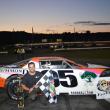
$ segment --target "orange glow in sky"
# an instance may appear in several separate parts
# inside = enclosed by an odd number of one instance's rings
[[[32,26],[33,28],[35,33],[53,33],[72,32],[84,32],[88,30],[92,32],[110,32],[110,0],[0,0],[0,31],[12,31],[13,29],[16,31],[21,31],[32,32]],[[90,24],[93,23],[92,25]]]

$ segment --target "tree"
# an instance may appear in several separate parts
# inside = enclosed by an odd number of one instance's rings
[[[89,82],[92,82],[92,77],[94,80],[97,76],[95,73],[86,71],[87,72],[84,72],[81,76],[82,79],[86,79],[88,83]]]

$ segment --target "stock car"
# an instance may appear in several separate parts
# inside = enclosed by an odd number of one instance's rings
[[[103,66],[99,65],[91,65],[87,66],[80,64],[77,63],[71,60],[61,57],[35,57],[15,63],[11,65],[7,65],[3,67],[0,68],[0,88],[5,88],[9,97],[15,100],[17,100],[17,93],[16,95],[17,88],[17,84],[18,84],[17,80],[16,80],[18,76],[22,77],[27,72],[28,68],[28,63],[30,62],[34,62],[36,67],[36,71],[38,71],[42,73],[42,74],[46,74],[49,70],[51,70],[51,74],[53,75],[56,92],[57,95],[63,94],[74,95],[96,95],[96,98],[99,99],[103,99],[110,98],[110,68],[108,67]]]

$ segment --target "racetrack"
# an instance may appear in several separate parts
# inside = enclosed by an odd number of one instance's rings
[[[56,104],[49,104],[47,100],[45,100],[44,96],[39,96],[38,100],[34,102],[33,102],[28,99],[25,100],[25,110],[108,110],[110,109],[109,102],[108,102],[104,100],[98,100],[94,97],[96,96],[69,96],[66,95],[62,96],[58,96],[58,103]],[[49,50],[43,49],[39,50],[33,50],[33,53],[29,54],[25,54],[24,60],[25,59],[35,56],[59,56],[68,58],[82,64],[91,63],[99,64],[103,65],[110,66],[110,49],[98,50],[93,50],[89,51],[85,50],[81,51],[82,50],[74,51],[69,51],[57,52]],[[0,110],[17,110],[17,102],[10,99],[8,97],[5,92],[0,90]],[[2,65],[14,63],[21,60],[16,56],[18,55],[15,54],[4,54],[0,55],[0,65]]]
[[[107,109],[109,110],[110,108],[109,103],[107,101],[103,100],[96,100],[95,96],[73,96],[61,95],[63,96],[58,96],[58,103],[56,104],[49,104],[48,101],[44,100],[44,96],[39,96],[37,100],[33,102],[28,99],[25,99],[25,110],[37,110],[35,109],[40,110],[107,110]],[[0,95],[0,110],[18,110],[17,106],[17,102],[12,100],[8,98],[6,94],[2,93]]]

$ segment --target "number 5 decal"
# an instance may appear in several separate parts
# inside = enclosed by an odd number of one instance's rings
[[[58,73],[59,75],[59,79],[61,79],[60,82],[61,85],[65,87],[73,87],[77,86],[77,81],[76,76],[73,75],[73,70],[59,70]],[[71,73],[71,74],[70,75],[70,73]]]

